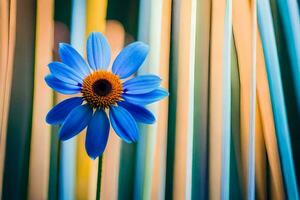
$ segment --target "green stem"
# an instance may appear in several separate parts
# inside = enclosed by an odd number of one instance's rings
[[[96,199],[96,200],[100,200],[101,184],[101,178],[102,166],[102,162],[103,156],[101,156],[103,155],[99,156],[98,161],[99,162],[98,167],[98,171],[97,184]]]

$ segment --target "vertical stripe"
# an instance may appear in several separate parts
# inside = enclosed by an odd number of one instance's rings
[[[255,159],[255,173],[256,179],[257,199],[258,199],[262,200],[267,199],[267,195],[266,186],[267,182],[266,169],[266,163],[267,165],[266,158],[266,151],[264,138],[262,124],[261,117],[261,113],[259,108],[258,101],[257,100],[256,111],[256,123],[255,152],[256,150]]]
[[[3,176],[5,156],[7,131],[8,117],[10,97],[12,80],[13,68],[13,63],[15,47],[16,23],[16,10],[17,4],[16,0],[11,0],[10,2],[6,1],[1,1],[0,18],[0,44],[1,48],[0,59],[0,92],[0,199],[2,196],[3,187],[2,189],[3,182]]]
[[[243,171],[245,179],[244,182],[244,189],[248,198],[250,199],[254,199],[255,191],[254,172],[255,174],[255,122],[256,82],[256,44],[256,32],[255,17],[256,15],[255,6],[253,6],[253,1],[251,1],[252,4],[246,1],[242,1],[234,0],[233,13],[233,29],[235,42],[237,49],[237,54],[239,63],[239,67],[241,83],[241,139]]]
[[[160,69],[164,66],[160,66],[162,58],[161,55],[162,45],[161,34],[163,27],[162,28],[163,6],[163,1],[159,0],[149,2],[146,1],[141,4],[141,13],[145,12],[149,15],[148,17],[144,14],[142,14],[139,23],[141,25],[139,34],[139,38],[149,43],[150,49],[148,60],[144,66],[140,71],[140,73],[146,73],[144,72],[160,75]],[[135,198],[141,198],[145,199],[156,198],[151,196],[151,191],[153,184],[153,177],[155,157],[156,145],[155,145],[158,139],[158,134],[164,134],[166,131],[166,129],[158,133],[158,125],[164,122],[158,117],[160,112],[159,108],[161,104],[157,103],[150,106],[150,108],[157,117],[157,122],[149,126],[143,126],[142,130],[143,130],[142,134],[144,135],[145,142],[143,146],[145,155],[143,159],[144,159],[144,164],[140,165],[145,169],[142,170],[143,174],[141,182],[142,187],[139,192],[139,190],[135,191],[136,195]],[[148,18],[148,24],[141,24]],[[140,148],[142,144],[138,144],[138,153]],[[141,183],[135,182],[136,186]],[[159,192],[155,195],[161,195]],[[137,171],[136,177],[139,176]],[[146,32],[148,29],[148,35]]]
[[[273,114],[270,93],[269,86],[264,58],[262,46],[261,41],[259,35],[257,37],[257,92],[258,102],[260,110],[265,144],[268,157],[268,160],[270,164],[271,184],[274,189],[273,191],[274,193],[272,196],[276,199],[284,199],[284,192],[282,176],[281,167],[278,149]]]
[[[61,143],[61,156],[60,169],[60,173],[59,177],[60,181],[59,199],[65,200],[66,199],[74,199],[75,195],[75,184],[77,180],[75,176],[76,171],[76,146],[77,138],[73,138],[69,140]],[[85,25],[85,5],[84,1],[74,0],[72,4],[71,24],[70,33],[71,45],[75,47],[80,53],[84,53],[84,43],[85,31],[84,33]]]
[[[224,63],[223,57],[225,40],[225,23],[226,1],[224,0],[222,1],[212,0],[212,16],[211,28],[210,69],[209,104],[209,199],[221,199],[221,193],[222,187],[221,183],[222,169],[222,147],[223,115],[223,110],[224,108],[222,100],[223,98],[222,88],[223,82],[223,74],[222,74]]]
[[[196,50],[195,61],[195,96],[194,101],[200,103],[195,103],[194,108],[194,124],[193,147],[193,158],[192,181],[192,199],[206,199],[208,195],[207,192],[208,185],[207,176],[208,171],[207,168],[208,140],[208,99],[209,65],[209,53],[210,31],[211,0],[202,0],[197,2],[196,38],[195,45]]]
[[[154,158],[153,175],[151,187],[151,199],[165,199],[165,192],[166,166],[166,161],[167,139],[167,131],[168,109],[168,99],[164,99],[164,100],[160,102],[158,106],[157,121],[157,135],[154,150]],[[171,12],[171,6],[172,0],[163,0],[162,3],[162,12],[161,17],[162,19],[160,36],[161,46],[160,56],[159,67],[158,73],[162,80],[162,87],[168,89],[169,75],[169,62],[170,44]]]
[[[180,4],[179,15],[179,21],[174,23],[178,23],[179,30],[178,37],[178,61],[177,65],[178,75],[177,81],[178,81],[177,93],[176,122],[176,127],[174,171],[174,180],[173,195],[175,199],[191,199],[191,178],[192,160],[193,128],[194,83],[195,59],[195,44],[196,22],[196,9],[197,3],[195,0],[183,1],[173,1]]]
[[[241,192],[242,184],[241,180],[242,176],[241,169],[242,171],[241,162],[241,156],[240,133],[240,83],[239,68],[238,64],[236,48],[235,47],[234,39],[232,36],[231,42],[232,40],[231,61],[231,142],[232,140],[231,148],[230,179],[230,199],[242,199],[242,190]]]
[[[230,199],[229,198],[230,172],[230,149],[231,143],[230,145],[231,135],[231,120],[230,122],[231,116],[231,50],[232,28],[232,0],[227,0],[226,3],[225,19],[224,41],[223,52],[222,59],[223,57],[222,72],[222,100],[223,104],[222,113],[222,157],[221,188],[221,199],[226,200]]]
[[[270,6],[269,1],[263,0],[257,1],[258,13],[258,21],[263,47],[268,77],[270,85],[270,90],[273,108],[274,112],[275,124],[279,146],[280,153],[284,176],[286,183],[287,194],[289,199],[293,199],[297,200],[299,197],[295,175],[295,172],[291,148],[289,130],[286,113],[285,102],[283,94],[282,82],[281,82],[279,62],[277,54],[277,49],[275,40],[274,29],[270,10]]]
[[[144,181],[145,177],[144,175],[145,173],[146,153],[147,137],[149,129],[148,130],[148,125],[139,124],[139,128],[140,132],[140,137],[138,142],[137,143],[136,160],[134,184],[134,198],[137,199],[141,199],[143,196]],[[138,33],[138,40],[144,42],[148,44],[149,42],[150,33],[151,11],[151,4],[153,4],[151,1],[143,0],[140,1],[139,10]],[[147,57],[147,58],[141,67],[138,72],[138,74],[142,74],[148,71],[149,67],[148,68],[149,65],[151,49],[150,50],[150,51]]]
[[[6,151],[2,199],[20,199],[27,196],[28,173],[29,161],[32,117],[33,80],[34,70],[34,62],[35,32],[32,30],[35,30],[36,10],[36,2],[32,0],[17,1],[17,10],[18,12],[16,20],[16,43],[14,57],[14,65],[12,85],[9,114],[6,143]]]
[[[90,33],[95,31],[104,33],[105,28],[106,20],[107,0],[88,0],[86,3],[86,39]],[[96,199],[96,193],[99,188],[100,191],[101,186],[96,183],[102,183],[97,181],[97,177],[101,177],[102,176],[96,176],[100,173],[102,173],[102,166],[98,166],[99,162],[98,161],[101,157],[95,160],[91,160],[87,155],[85,151],[84,142],[84,133],[79,139],[78,147],[78,151],[84,151],[84,153],[81,153],[81,158],[79,159],[81,163],[86,162],[86,168],[81,168],[82,172],[87,174],[88,188],[87,186],[88,192],[86,198],[91,199]],[[105,163],[105,152],[102,156]]]
[[[54,4],[52,0],[44,1],[46,0],[39,0],[37,3],[37,9],[36,11],[37,15],[36,23],[35,54],[35,65],[34,76],[33,99],[32,129],[31,132],[30,157],[28,191],[28,199],[47,199],[48,195],[49,171],[50,140],[51,128],[45,121],[45,117],[47,113],[51,108],[53,101],[53,94],[51,90],[44,82],[44,78],[49,72],[46,66],[52,59],[53,39],[54,34],[53,11]]]
[[[298,7],[297,9],[297,0],[277,0],[277,4],[279,9],[280,17],[282,18],[283,32],[285,33],[286,43],[288,47],[288,53],[289,53],[295,87],[295,91],[297,98],[298,112],[300,112],[300,75],[299,77],[300,71],[300,33],[299,35],[300,29],[300,12]]]

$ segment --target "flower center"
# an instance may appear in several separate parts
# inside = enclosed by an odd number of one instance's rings
[[[111,91],[112,90],[112,86],[110,82],[104,79],[100,79],[93,83],[93,85],[92,85],[94,93],[95,93],[100,96],[104,96],[108,95]]]
[[[83,95],[83,97],[89,104],[95,108],[107,108],[111,105],[115,105],[118,101],[122,100],[121,96],[123,91],[123,89],[121,81],[118,76],[110,72],[102,70],[94,72],[85,78],[83,82],[83,86],[81,91]]]

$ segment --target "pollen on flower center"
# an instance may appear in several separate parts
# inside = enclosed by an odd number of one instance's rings
[[[121,81],[118,76],[108,71],[100,70],[102,71],[98,71],[94,72],[85,78],[83,82],[83,86],[81,91],[83,95],[83,98],[91,105],[95,108],[100,108],[98,107],[106,108],[117,103],[118,101],[122,100],[121,96],[123,91],[123,89]]]

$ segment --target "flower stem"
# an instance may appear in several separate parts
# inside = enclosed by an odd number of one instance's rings
[[[96,196],[96,200],[100,200],[101,184],[101,178],[102,166],[102,162],[103,156],[101,156],[103,155],[99,156],[98,161],[99,162],[98,165],[98,170],[97,185]]]

